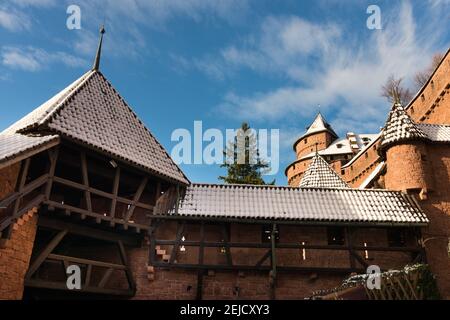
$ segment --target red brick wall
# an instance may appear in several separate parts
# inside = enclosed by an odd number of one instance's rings
[[[129,250],[128,255],[137,284],[137,293],[134,299],[195,299],[197,287],[197,271],[181,270],[172,270],[157,268],[149,272],[148,266],[149,258],[149,247],[147,245],[141,248]],[[245,271],[210,271],[203,278],[203,299],[270,299],[269,272]],[[277,299],[300,299],[311,296],[314,291],[321,289],[330,289],[340,284],[348,275],[344,274],[318,274],[295,272],[284,273],[279,271],[275,294]],[[298,249],[277,249],[277,265],[283,266],[324,267],[339,267],[346,268],[350,267],[348,251],[318,250],[306,250],[307,261],[302,259],[302,251]],[[280,242],[291,243],[299,243],[304,242],[308,244],[327,245],[326,227],[316,227],[280,226]],[[398,252],[370,252],[366,263],[379,265],[382,269],[401,268],[411,260],[410,254]],[[360,246],[366,243],[370,246],[388,246],[386,229],[375,228],[355,229],[353,238],[355,245]],[[232,224],[231,229],[231,242],[261,243],[261,226],[248,224]],[[233,248],[232,253],[233,263],[243,265],[255,264],[268,249]],[[178,255],[178,262],[183,263],[191,263],[195,264],[198,260],[198,249],[191,247],[186,247],[187,253]],[[166,223],[158,234],[159,239],[175,240],[176,228],[173,223]],[[206,253],[204,259],[210,264],[225,262],[217,247]],[[194,226],[189,228],[186,236],[188,241],[198,240],[198,228]],[[206,241],[214,241],[215,232],[205,230]],[[166,246],[167,253],[171,254],[171,247]],[[409,238],[409,247],[415,243]],[[360,252],[360,256],[364,257],[364,252]]]
[[[36,232],[37,216],[33,214],[37,211],[33,209],[16,223],[13,228],[10,240],[1,240],[0,245],[0,299],[16,300],[22,298],[24,277],[28,268]],[[20,163],[18,163],[0,170],[0,200],[14,191],[17,179],[20,169]],[[0,212],[0,218],[2,217]]]
[[[427,171],[429,170],[428,161],[428,153],[424,144],[420,143],[413,143],[408,144],[396,145],[388,149],[386,153],[387,165],[387,170],[385,176],[385,180],[386,188],[392,190],[405,191],[414,189],[420,191],[432,188],[432,176]]]
[[[18,224],[15,225],[11,238],[8,240],[0,250],[0,300],[18,300],[22,298],[24,286],[24,278],[29,265],[37,227],[37,215],[32,215],[32,217],[25,215],[25,219],[20,219]]]

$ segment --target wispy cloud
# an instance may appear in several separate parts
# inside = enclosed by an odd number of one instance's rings
[[[15,4],[21,7],[50,7],[56,5],[57,1],[58,0],[6,0],[6,2],[11,2],[9,3]]]
[[[9,68],[22,70],[25,71],[35,72],[43,69],[52,64],[62,64],[71,67],[75,67],[86,66],[86,61],[71,55],[64,52],[58,52],[50,53],[42,49],[33,47],[22,48],[14,47],[3,47],[0,54],[2,65]]]
[[[390,12],[383,12],[384,23],[383,30],[365,31],[366,38],[358,39],[343,26],[331,23],[323,24],[314,23],[298,17],[270,17],[264,21],[257,35],[250,35],[244,44],[234,44],[224,48],[211,62],[222,67],[229,74],[229,68],[249,69],[261,73],[276,73],[285,78],[288,85],[247,95],[240,95],[233,92],[226,94],[218,109],[221,113],[233,118],[273,122],[301,117],[311,117],[320,103],[323,110],[333,115],[332,122],[338,130],[350,130],[377,131],[385,118],[389,106],[379,95],[381,86],[390,74],[411,79],[415,72],[426,66],[439,44],[443,29],[437,16],[421,29],[417,28],[411,4],[405,1]]]
[[[25,14],[17,10],[4,6],[0,6],[0,27],[7,29],[7,30],[15,32],[30,29],[31,25],[31,21],[29,17]]]

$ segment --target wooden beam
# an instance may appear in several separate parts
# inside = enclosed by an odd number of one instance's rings
[[[18,193],[21,194],[25,185],[30,166],[31,158],[29,158],[22,162],[22,164],[20,178],[18,183],[17,190]],[[13,218],[17,213],[19,209],[21,202],[23,196],[20,196],[15,200],[14,207],[12,214]]]
[[[230,239],[231,241],[230,236],[228,230],[227,224],[223,224],[221,229],[222,231],[222,235],[224,240],[227,262],[229,265],[233,265],[231,250],[229,245]]]
[[[325,250],[348,251],[349,247],[348,246],[328,245],[305,245],[294,243],[277,243],[277,248],[284,249],[297,249],[320,250]],[[418,252],[422,249],[419,247],[365,247],[355,246],[352,250],[364,251],[362,250],[375,251],[410,252]],[[230,248],[266,248],[270,249],[272,244],[268,243],[255,243],[235,242],[231,242],[228,244]],[[223,247],[225,243],[219,242],[204,242],[204,247]],[[157,239],[159,240],[155,240],[157,245],[174,245],[176,241],[170,240],[161,240]],[[201,242],[197,241],[186,241],[182,243],[185,246],[199,246]]]
[[[174,263],[174,262],[177,257],[180,246],[184,232],[185,228],[185,223],[183,222],[177,224],[177,232],[175,245],[173,247],[170,258],[169,263]]]
[[[0,207],[7,207],[19,197],[24,197],[30,193],[43,185],[48,182],[49,174],[45,174],[43,175],[24,186],[21,192],[15,192],[11,194],[5,198],[1,201],[0,202]]]
[[[72,223],[62,221],[62,220],[50,218],[45,216],[40,215],[38,222],[38,226],[50,229],[57,230],[68,230],[72,234],[94,239],[115,243],[115,242],[120,241],[124,244],[135,247],[139,247],[141,243],[141,238],[136,236],[131,236],[120,234],[115,232],[111,232]]]
[[[257,264],[254,266],[258,268],[261,267],[264,262],[271,257],[272,253],[271,250],[268,250],[263,256],[257,263]]]
[[[53,201],[44,201],[44,205],[45,204],[54,208],[57,208],[63,210],[68,210],[75,213],[79,214],[82,216],[87,216],[100,219],[100,220],[110,222],[114,220],[109,217],[110,216],[105,216],[100,214],[83,209],[68,205]],[[132,223],[134,224],[128,224],[131,225],[136,231],[136,233],[140,233],[141,230],[148,230],[149,226],[140,224]],[[120,220],[114,219],[115,223],[122,225],[125,225],[125,222]]]
[[[72,181],[59,177],[54,177],[54,182],[76,189],[83,191],[88,191],[92,194],[98,195],[98,196],[110,199],[114,199],[114,195],[110,193],[106,192],[90,187],[88,188],[82,184]],[[137,203],[134,203],[136,207],[142,208],[151,211],[153,210],[154,206],[146,204],[139,202],[135,202]],[[131,205],[132,203],[133,205],[133,200],[121,197],[117,197],[117,202],[118,202]]]
[[[197,274],[197,287],[196,296],[196,300],[201,301],[203,298],[203,280],[204,270],[199,270]]]
[[[17,156],[12,159],[6,161],[2,161],[0,164],[0,170],[7,167],[31,157],[47,150],[59,144],[60,140],[59,138],[58,138],[54,140],[54,141],[46,143],[44,145],[28,151]]]
[[[30,201],[25,204],[16,214],[15,216],[10,216],[3,220],[0,224],[0,232],[1,232],[15,222],[16,219],[20,217],[26,213],[30,210],[41,205],[44,200],[44,195],[38,195]],[[10,233],[8,237],[10,237]]]
[[[170,265],[170,264],[153,260],[152,263],[153,266],[168,269],[193,270],[212,270],[235,271],[262,271],[266,272],[272,270],[271,266],[261,266],[257,268],[253,265],[235,265],[231,266],[227,265],[215,265],[205,264],[200,266],[196,264],[177,264],[177,263]],[[356,271],[349,268],[318,267],[301,267],[281,266],[277,266],[277,272],[290,272],[313,273],[345,274],[349,274]],[[357,269],[356,272],[363,273],[367,270],[361,269]]]
[[[131,290],[115,289],[111,289],[88,286],[83,287],[81,290],[68,290],[66,282],[56,282],[43,280],[33,279],[26,279],[24,283],[26,287],[59,290],[64,291],[70,293],[78,293],[76,292],[87,293],[100,294],[104,295],[115,296],[132,297],[135,293]]]
[[[87,287],[89,287],[91,279],[92,273],[92,266],[90,263],[87,267],[85,282],[84,286]]]
[[[355,257],[352,253],[353,249],[353,229],[351,229],[347,227],[345,230],[346,239],[348,248],[349,248],[348,252],[349,256],[350,267],[353,269],[355,269],[356,268]]]
[[[120,180],[120,174],[121,170],[119,166],[116,168],[115,175],[113,184],[113,188],[112,190],[113,194],[113,198],[111,199],[110,216],[112,218],[116,217],[115,216],[117,200],[119,188]]]
[[[85,152],[80,152],[81,161],[82,181],[84,186],[86,188],[84,192],[86,203],[86,207],[88,211],[92,211],[92,204],[91,195],[89,191],[89,178],[88,173],[86,156]]]
[[[277,227],[275,223],[274,222],[272,226],[271,239],[271,263],[270,284],[270,296],[273,301],[276,297],[275,293],[277,276],[277,264],[276,247],[276,243],[277,233],[278,235]]]
[[[49,149],[48,153],[50,164],[50,166],[48,174],[49,179],[45,190],[45,195],[46,199],[50,199],[51,192],[53,183],[53,178],[55,174],[56,166],[57,161],[59,153],[59,148],[54,148],[56,149],[50,150]]]
[[[49,260],[61,261],[65,261],[77,264],[86,265],[91,265],[96,267],[109,268],[116,270],[125,270],[128,268],[124,265],[122,265],[105,262],[93,260],[84,259],[75,257],[61,255],[53,254],[49,254],[47,258]]]
[[[99,283],[98,287],[100,288],[104,288],[109,280],[114,270],[113,268],[112,268],[107,269],[107,270]]]
[[[258,224],[265,225],[273,223],[280,225],[316,226],[326,226],[341,227],[350,226],[357,227],[380,228],[405,227],[427,227],[428,223],[411,223],[397,222],[393,223],[383,222],[354,222],[332,221],[313,221],[295,220],[255,219],[250,219],[219,217],[191,216],[169,215],[153,214],[153,218],[168,220],[182,220],[196,222],[201,221],[213,223],[220,223],[224,222],[228,223],[251,224]]]
[[[51,253],[58,245],[68,232],[67,228],[58,232],[57,234],[49,243],[39,254],[37,257],[30,266],[27,273],[26,278],[30,279],[36,271],[47,258]]]
[[[122,263],[126,266],[126,270],[125,270],[128,283],[131,290],[135,291],[136,289],[136,285],[128,260],[125,248],[121,240],[120,242],[120,239],[117,243],[119,248],[119,251]]]
[[[148,177],[146,175],[142,180],[134,197],[133,201],[128,210],[125,217],[124,216],[124,221],[127,223],[129,221],[133,214],[136,207],[136,205],[139,201],[144,191],[148,181]]]

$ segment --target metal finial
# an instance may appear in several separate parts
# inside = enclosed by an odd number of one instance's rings
[[[401,104],[401,101],[400,96],[398,90],[394,90],[393,92],[393,96],[394,104]]]
[[[98,47],[93,68],[92,70],[97,71],[99,70],[101,57],[102,44],[103,40],[103,36],[105,33],[106,32],[104,27],[102,24],[102,26],[100,29],[100,38]]]

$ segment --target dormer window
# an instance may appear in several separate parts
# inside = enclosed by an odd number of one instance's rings
[[[341,149],[343,146],[343,144],[340,144],[340,143],[336,145],[338,149]]]

